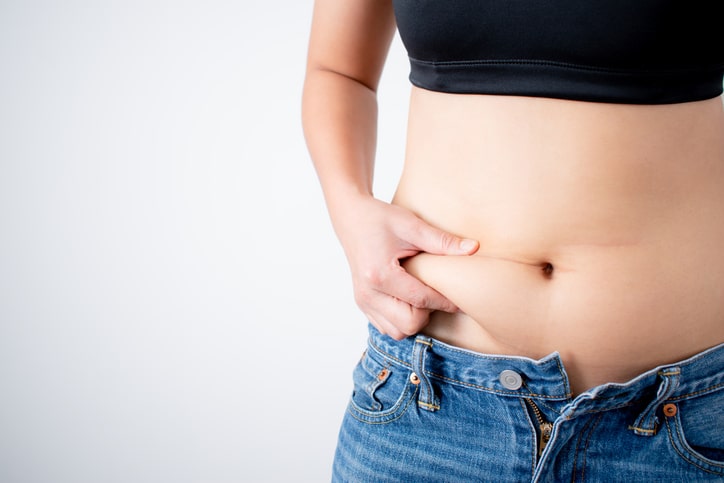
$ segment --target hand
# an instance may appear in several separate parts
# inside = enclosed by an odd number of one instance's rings
[[[457,312],[457,307],[445,297],[410,274],[401,266],[400,261],[422,252],[440,255],[471,255],[479,249],[479,242],[462,238],[440,230],[426,223],[407,209],[366,196],[346,206],[344,218],[336,223],[335,227],[346,254],[351,270],[356,303],[378,330],[398,340],[417,333],[428,323],[430,312],[434,310]]]

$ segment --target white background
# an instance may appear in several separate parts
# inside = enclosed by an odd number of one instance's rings
[[[313,0],[288,0],[284,2],[123,0],[67,1],[0,0],[0,479],[2,483],[327,482],[337,433],[351,387],[351,371],[364,346],[366,323],[353,301],[346,261],[331,228],[301,132],[300,99]],[[402,164],[408,88],[405,52],[396,38],[381,89],[382,116],[376,188],[379,198],[390,199]]]

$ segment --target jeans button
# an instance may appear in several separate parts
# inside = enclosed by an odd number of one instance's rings
[[[522,385],[522,380],[521,376],[517,372],[510,370],[504,370],[499,374],[499,379],[501,383],[506,389],[513,390],[518,390]]]
[[[676,415],[678,410],[677,406],[674,404],[668,403],[670,404],[665,404],[663,407],[663,411],[666,416],[668,417],[672,417]]]

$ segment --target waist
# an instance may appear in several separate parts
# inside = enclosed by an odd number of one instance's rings
[[[426,376],[469,389],[494,393],[505,396],[529,396],[554,401],[569,402],[574,394],[568,382],[567,368],[557,352],[538,359],[518,356],[487,354],[463,349],[426,336],[417,336],[397,341],[383,335],[369,325],[368,355],[382,367],[396,367],[409,370],[418,370]],[[724,362],[724,344],[717,344],[683,359],[673,360],[637,374],[629,380],[614,384],[601,384],[592,391],[591,401],[596,400],[596,410],[615,408],[635,400],[643,392],[658,383],[662,374],[676,374],[678,381],[667,398],[675,400],[720,389],[724,380],[724,374],[721,369]],[[520,377],[519,383],[511,385],[503,376],[512,372]],[[420,357],[420,350],[424,351],[424,357]]]
[[[724,159],[724,124],[720,99],[673,106],[615,106],[554,100],[475,97],[469,104],[454,96],[420,92],[413,94],[406,161],[394,202],[407,207],[430,223],[453,233],[480,240],[481,250],[472,257],[443,257],[421,254],[406,261],[405,268],[460,306],[460,314],[433,314],[426,333],[457,346],[478,351],[538,358],[557,350],[569,367],[572,383],[578,390],[605,382],[623,381],[651,367],[690,355],[724,340]]]

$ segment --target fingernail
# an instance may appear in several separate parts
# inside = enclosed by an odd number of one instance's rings
[[[473,240],[467,239],[465,239],[460,242],[460,248],[464,251],[469,251],[475,248],[477,244],[477,242]]]

